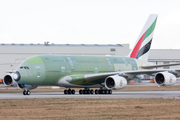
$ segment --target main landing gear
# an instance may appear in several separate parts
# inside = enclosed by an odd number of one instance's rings
[[[99,90],[97,89],[94,91],[92,88],[91,90],[87,88],[83,89],[81,89],[79,90],[79,94],[95,94],[93,93],[98,94],[112,94],[112,90],[104,89],[100,88]],[[65,94],[75,94],[75,90],[73,88],[71,91],[70,87],[67,91],[65,88],[64,93]]]
[[[69,89],[68,90],[64,90],[64,94],[75,94],[75,90],[73,89],[74,90]]]
[[[89,90],[91,89],[83,89],[85,90],[80,89],[79,92],[79,94],[94,94],[94,90],[93,89]]]
[[[96,88],[95,93],[96,94],[112,94],[112,90],[105,89],[101,89],[97,90]]]
[[[28,90],[24,90],[23,93],[23,95],[30,95],[32,93]]]
[[[100,88],[98,91],[96,88],[95,93],[96,94],[112,94],[112,90],[104,89]],[[94,90],[92,88],[91,90],[89,89],[84,88],[86,89],[82,90],[80,88],[79,93],[80,94],[94,94]]]

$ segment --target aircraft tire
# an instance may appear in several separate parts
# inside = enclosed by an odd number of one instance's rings
[[[105,94],[105,90],[101,90],[101,94]]]
[[[64,90],[64,94],[68,94],[68,91],[66,90]]]
[[[90,94],[90,90],[88,88],[87,93],[88,94]]]
[[[83,90],[83,94],[87,94],[87,90]]]
[[[92,88],[90,91],[90,94],[94,94],[94,90]]]
[[[112,94],[112,90],[108,90],[108,94]]]
[[[73,89],[71,92],[71,94],[75,94],[75,90]]]
[[[71,94],[71,89],[69,89],[68,92],[68,94]]]
[[[83,94],[83,90],[80,89],[79,92],[79,94]]]
[[[100,93],[99,92],[96,88],[95,93],[96,94]]]
[[[31,93],[28,89],[26,92],[26,95],[30,95]]]
[[[26,91],[24,89],[23,94],[24,95],[26,95]]]
[[[99,89],[98,92],[100,94],[102,94],[102,90]]]
[[[107,94],[108,94],[108,90],[104,90],[104,93]]]

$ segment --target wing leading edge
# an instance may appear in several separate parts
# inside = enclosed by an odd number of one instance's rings
[[[171,64],[168,64],[156,65],[142,66],[138,66],[141,68],[145,69],[149,69],[161,67],[174,66],[180,65],[180,63],[175,63]]]

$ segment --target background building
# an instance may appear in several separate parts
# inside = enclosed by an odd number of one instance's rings
[[[105,55],[120,56],[124,56],[128,55],[130,51],[129,44],[118,44],[114,45],[108,44],[109,45],[93,44],[51,44],[46,43],[42,44],[0,44],[0,79],[3,78],[6,73],[7,70],[16,70],[22,61],[29,57],[34,55],[47,54],[76,55]],[[157,64],[172,63],[180,62],[180,55],[177,53],[180,53],[180,49],[175,50],[169,49],[151,49],[149,60],[151,62],[153,62]],[[175,68],[180,67],[180,66],[174,66],[170,68]],[[165,67],[168,68],[170,67]]]

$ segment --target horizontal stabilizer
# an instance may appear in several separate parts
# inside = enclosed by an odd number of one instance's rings
[[[140,66],[140,68],[147,69],[149,69],[161,67],[174,66],[180,65],[180,63],[175,63],[171,64],[168,64],[156,65],[142,66]]]

